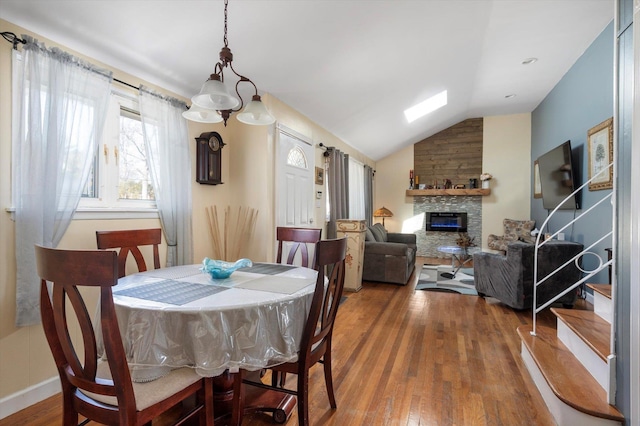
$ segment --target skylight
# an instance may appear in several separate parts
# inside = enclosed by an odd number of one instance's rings
[[[446,105],[447,103],[447,91],[445,90],[414,106],[405,110],[404,113],[407,120],[410,123],[425,115],[430,113]]]

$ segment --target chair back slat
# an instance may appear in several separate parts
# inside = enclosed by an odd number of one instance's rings
[[[112,287],[118,283],[118,264],[116,251],[101,251],[60,250],[36,246],[36,263],[38,274],[41,279],[41,294],[40,301],[43,328],[61,378],[63,392],[72,392],[74,388],[107,396],[117,396],[120,410],[136,411],[134,394],[121,336],[119,331],[112,294]],[[100,287],[100,324],[94,325],[84,299],[80,291],[80,287]],[[98,358],[96,330],[101,330],[112,380],[96,379]],[[82,346],[77,348],[70,333],[74,318],[80,329]]]
[[[282,263],[284,247],[286,243],[290,243],[288,254],[286,256],[286,263],[292,265],[297,254],[300,253],[301,266],[306,267],[314,267],[313,260],[309,264],[309,249],[308,245],[315,245],[321,238],[322,229],[312,228],[278,227],[277,232],[278,249],[276,263]]]
[[[140,407],[135,396],[152,392],[142,384],[133,384],[116,313],[111,287],[117,285],[119,272],[118,255],[114,250],[64,250],[35,246],[37,272],[41,280],[40,295],[40,308],[43,328],[59,373],[62,390],[62,424],[66,426],[77,426],[80,415],[98,424],[132,426],[151,425],[152,419],[171,409],[173,419],[176,413],[174,409],[187,399],[192,399],[181,409],[182,413],[174,424],[194,424],[186,422],[197,416],[201,425],[213,426],[213,383],[211,378],[201,378],[190,372],[192,378],[187,382],[184,374],[174,377],[170,374],[160,379],[165,382],[155,386],[153,396],[159,400],[148,405],[144,403],[145,397],[139,397]],[[92,287],[99,291],[99,310],[93,322],[96,308],[87,309],[86,300],[83,296],[89,289],[82,287]],[[96,337],[101,337],[100,353]],[[76,330],[79,325],[80,339],[76,338]]]
[[[153,255],[154,269],[160,268],[159,251],[158,247],[161,242],[161,237],[162,233],[160,228],[142,229],[110,231],[96,231],[97,249],[110,249],[119,248],[118,259],[119,277],[126,276],[126,262],[130,253],[135,261],[139,272],[143,272],[147,270],[147,266],[142,253],[139,247],[151,245],[153,248]]]
[[[320,354],[325,352],[326,348],[330,343],[333,327],[344,288],[345,272],[345,262],[347,243],[346,238],[319,241],[316,245],[315,263],[318,274],[310,311],[305,327],[301,343],[300,354],[301,360],[298,362],[315,362],[314,353]],[[325,277],[329,278],[325,289]]]

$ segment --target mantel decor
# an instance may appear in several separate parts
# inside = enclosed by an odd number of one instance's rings
[[[456,189],[450,188],[452,189],[422,189],[406,190],[406,196],[487,196],[491,194],[491,189],[476,188]]]
[[[217,185],[223,183],[221,179],[221,150],[225,145],[220,135],[216,132],[205,132],[196,138],[197,147],[196,150],[196,181],[202,184]]]

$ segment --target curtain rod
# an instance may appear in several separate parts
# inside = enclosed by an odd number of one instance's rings
[[[124,81],[120,80],[116,78],[113,78],[113,82],[114,81],[123,85],[127,86],[136,90],[139,90],[139,87],[133,85]]]
[[[26,41],[18,37],[15,33],[11,32],[2,32],[1,34],[4,39],[12,44],[14,50],[17,50],[18,44],[26,44]],[[135,86],[131,84],[116,78],[111,78],[116,82],[134,89],[139,90],[139,87]]]
[[[4,39],[9,42],[13,44],[13,49],[17,50],[17,47],[18,43],[25,44],[26,44],[26,41],[17,37],[15,33],[9,32],[2,32],[1,34]]]

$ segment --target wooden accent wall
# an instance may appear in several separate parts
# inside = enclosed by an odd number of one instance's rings
[[[479,178],[482,171],[483,132],[483,118],[473,118],[461,122],[415,144],[414,149],[414,175],[419,176],[419,183],[433,186],[437,180],[437,185],[442,185],[445,179],[450,179],[453,185],[460,184],[469,185],[469,179],[474,178],[478,179],[478,187],[480,183]]]

